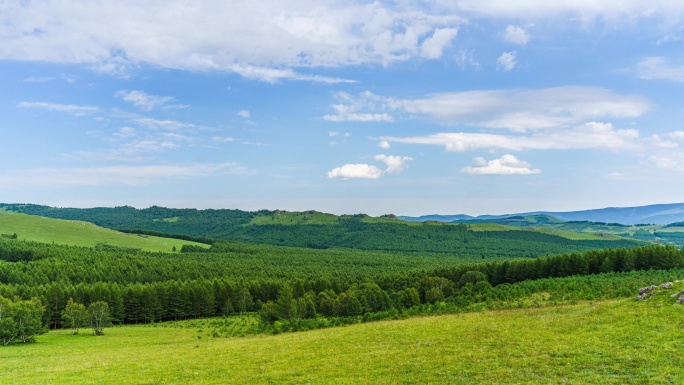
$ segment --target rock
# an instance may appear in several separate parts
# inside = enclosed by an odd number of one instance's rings
[[[677,292],[669,296],[672,298],[680,296],[682,294],[684,294],[684,293],[680,292]]]
[[[664,289],[669,289],[673,284],[673,282],[666,282],[668,283],[664,283],[659,286]]]
[[[656,289],[656,287],[655,285],[651,285],[651,286],[639,288],[638,291],[639,295],[641,296],[652,291]]]
[[[680,295],[678,299],[677,298],[676,303],[684,303],[684,294],[683,294],[681,295]]]

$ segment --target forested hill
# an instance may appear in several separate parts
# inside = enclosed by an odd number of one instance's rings
[[[68,208],[57,208],[35,205],[0,204],[0,209],[53,218],[87,221],[107,228],[189,236],[263,244],[303,247],[318,249],[337,247],[366,250],[451,253],[469,257],[487,258],[506,257],[533,257],[552,254],[593,249],[637,246],[638,242],[617,237],[593,235],[575,238],[526,229],[515,229],[500,227],[491,228],[486,231],[471,231],[467,225],[433,223],[411,223],[402,221],[391,215],[377,218],[361,215],[338,216],[311,211],[294,213],[281,211],[263,211],[174,209],[155,206],[145,209],[128,207],[80,209]]]

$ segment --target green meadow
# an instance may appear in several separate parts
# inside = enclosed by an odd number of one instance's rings
[[[140,249],[146,251],[156,251],[171,252],[175,246],[178,251],[185,243],[208,248],[208,245],[176,239],[158,237],[124,233],[96,226],[91,223],[79,221],[69,221],[36,216],[16,213],[0,210],[0,235],[9,236],[17,233],[18,239],[39,242],[88,247],[95,247],[99,245],[105,245],[125,248]]]
[[[267,336],[212,338],[209,330],[200,326],[166,327],[164,323],[144,326],[110,327],[102,337],[91,336],[86,329],[75,337],[62,329],[40,336],[35,344],[15,345],[0,349],[0,382],[4,384],[218,384],[235,383],[258,384],[272,383],[351,384],[440,384],[477,383],[520,384],[678,384],[684,382],[684,309],[668,297],[638,303],[633,298],[548,307],[478,312],[463,314],[412,318],[398,321],[386,321],[310,331]]]

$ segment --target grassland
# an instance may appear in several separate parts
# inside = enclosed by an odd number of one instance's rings
[[[68,331],[58,330],[38,337],[38,344],[14,345],[0,349],[0,381],[4,384],[91,383],[134,384],[179,383],[214,384],[237,383],[305,383],[328,384],[463,383],[535,384],[543,383],[602,384],[675,384],[684,382],[683,308],[669,299],[640,302],[624,299],[542,308],[493,311],[362,324],[345,327],[269,336],[256,336],[240,338],[212,338],[208,329],[166,327],[162,324],[110,328],[102,338],[86,335],[71,336]]]
[[[20,239],[45,243],[52,243],[77,246],[92,247],[105,244],[110,246],[139,249],[147,251],[160,251],[171,252],[174,247],[179,250],[185,244],[191,244],[206,247],[210,246],[192,242],[175,239],[127,234],[112,230],[99,227],[90,223],[78,221],[68,221],[9,212],[0,210],[0,233],[7,236],[16,233]]]

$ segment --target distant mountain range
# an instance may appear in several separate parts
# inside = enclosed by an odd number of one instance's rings
[[[585,221],[609,223],[618,223],[626,225],[647,224],[655,224],[664,225],[672,223],[684,221],[684,203],[675,203],[671,204],[659,204],[644,206],[618,208],[614,207],[579,211],[561,212],[551,212],[543,211],[522,213],[501,215],[483,215],[475,217],[461,214],[455,215],[427,215],[418,217],[400,216],[398,218],[408,221],[418,222],[433,221],[446,222],[480,220],[489,220],[502,219],[519,216],[545,215],[550,216],[567,221]]]

